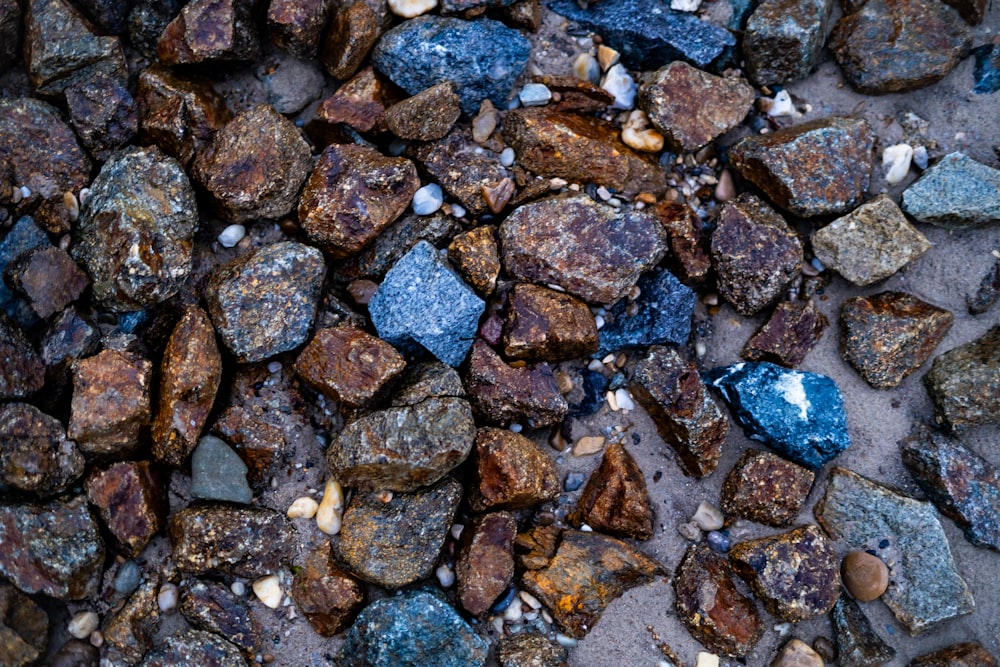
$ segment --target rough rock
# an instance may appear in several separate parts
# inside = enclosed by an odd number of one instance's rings
[[[42,333],[40,344],[40,355],[46,367],[46,383],[47,389],[39,405],[43,410],[57,411],[71,393],[72,383],[72,364],[78,359],[94,354],[98,348],[100,336],[96,328],[89,322],[78,314],[75,308],[69,307],[52,319]]]
[[[453,81],[448,80],[437,84],[406,99],[388,108],[385,114],[385,122],[388,129],[397,137],[407,140],[429,141],[439,139],[447,135],[461,114],[460,101]]]
[[[23,12],[19,0],[4,0],[0,5],[0,56],[0,73],[4,72],[16,62],[21,52],[21,31]]]
[[[202,667],[245,667],[246,663],[237,647],[212,633],[191,629],[187,629],[174,634],[167,638],[144,658],[138,667],[185,667],[189,665],[198,665]]]
[[[653,510],[642,470],[623,444],[613,443],[605,450],[601,463],[591,475],[578,500],[576,508],[568,517],[570,523],[578,527],[585,524],[602,533],[640,540],[649,540],[653,535]]]
[[[806,356],[820,341],[828,325],[828,320],[816,306],[814,300],[803,302],[782,301],[775,307],[767,321],[761,325],[744,346],[740,354],[742,358],[751,361],[766,361],[791,368],[797,366],[803,362]]]
[[[808,2],[799,2],[795,0],[764,0],[750,15],[743,34],[742,50],[748,72],[757,84],[763,86],[787,83],[805,78],[817,63],[828,32],[830,18],[834,3],[830,0],[812,0]]]
[[[256,618],[252,615],[250,607],[244,599],[235,595],[227,586],[211,581],[194,580],[181,587],[180,598],[180,611],[186,620],[197,629],[217,634],[241,649],[246,654],[255,654],[261,647],[261,628]]]
[[[406,365],[401,355],[388,343],[352,326],[321,328],[296,359],[295,372],[306,384],[332,398],[339,403],[351,407],[360,407],[371,401],[385,385],[399,375]]]
[[[724,480],[720,495],[720,508],[727,514],[775,527],[788,527],[795,521],[806,502],[815,477],[812,471],[765,451],[747,449]]]
[[[567,294],[535,285],[519,283],[511,290],[508,299],[503,338],[503,352],[508,358],[515,359],[554,361],[588,356],[597,351],[598,332],[594,317],[585,303]]]
[[[473,139],[472,133],[459,127],[442,139],[412,149],[414,156],[432,177],[474,217],[488,212],[489,207],[483,192],[483,187],[492,187],[506,177],[507,173],[500,162],[499,154],[484,150]]]
[[[99,72],[92,78],[67,87],[64,91],[71,121],[84,145],[97,160],[107,160],[113,152],[126,144],[138,131],[138,118],[136,102],[122,82]]]
[[[133,665],[139,662],[153,647],[153,638],[160,623],[160,616],[157,600],[158,581],[154,577],[147,581],[125,601],[123,606],[109,615],[102,631],[102,635],[106,646],[105,650],[111,661]]]
[[[260,55],[260,44],[253,18],[251,6],[239,0],[193,0],[184,6],[179,15],[165,28],[158,41],[156,51],[158,59],[165,65],[179,65],[208,62],[254,60]]]
[[[791,639],[782,648],[774,660],[770,663],[770,667],[823,667],[825,664],[822,657],[814,649],[804,642],[798,639]]]
[[[973,160],[962,153],[956,152],[947,155],[929,169],[914,183],[903,192],[901,205],[903,210],[918,221],[950,229],[963,229],[979,226],[1000,220],[1000,171]]]
[[[297,58],[311,59],[316,57],[322,34],[330,12],[331,3],[327,0],[273,0],[268,4],[267,15],[267,28],[271,41],[280,48],[284,49]],[[367,6],[365,2],[357,3]]]
[[[992,268],[984,275],[976,292],[968,298],[968,310],[971,315],[979,315],[988,312],[996,303],[1000,298],[1000,257],[994,263]]]
[[[133,353],[107,349],[94,356],[79,360],[74,364],[73,381],[74,386],[68,430],[68,436],[77,442],[84,453],[111,456],[132,451],[139,446],[140,436],[147,427],[151,418],[150,400],[151,362]]]
[[[461,227],[455,219],[442,213],[433,214],[429,216],[419,216],[413,213],[405,215],[389,226],[358,254],[343,260],[332,267],[335,280],[346,282],[353,279],[366,278],[376,281],[381,281],[392,266],[415,246],[420,241],[426,241],[437,247],[447,243],[448,239],[460,231]],[[461,273],[460,266],[454,266]]]
[[[634,300],[621,300],[604,316],[605,324],[599,331],[598,355],[603,355],[616,350],[639,347],[643,348],[653,345],[685,345],[690,335],[696,297],[694,292],[667,270],[655,270],[643,275],[637,283],[640,295]]]
[[[986,44],[973,49],[974,60],[973,75],[976,83],[973,89],[974,94],[988,94],[1000,90],[1000,44]],[[982,4],[980,1],[975,4]]]
[[[514,575],[513,543],[517,533],[517,523],[514,515],[508,512],[497,512],[477,517],[462,531],[455,562],[458,601],[467,612],[475,616],[481,615],[488,611],[496,600],[509,587]]]
[[[567,667],[568,650],[557,642],[553,641],[542,635],[534,632],[524,632],[519,634],[500,637],[496,643],[496,654],[499,667]]]
[[[307,556],[301,569],[296,574],[288,592],[315,631],[326,638],[339,634],[348,628],[362,608],[365,601],[365,590],[362,583],[343,569],[337,562],[329,545],[325,544],[318,547]]]
[[[256,70],[256,77],[263,85],[267,95],[267,100],[275,110],[284,115],[295,115],[322,95],[326,82],[323,72],[317,63],[307,60],[300,60],[287,54],[275,53],[261,61]]]
[[[80,297],[89,282],[86,275],[65,251],[51,247],[42,247],[21,255],[7,266],[4,272],[7,283],[18,293],[22,294],[39,318],[44,319],[60,311]]]
[[[526,509],[556,498],[560,492],[559,473],[554,461],[531,440],[507,429],[487,427],[478,429],[472,458],[473,464],[471,480],[468,492],[468,502],[474,512],[483,512],[501,509]]]
[[[385,99],[388,94],[387,86],[375,73],[372,67],[368,65],[343,85],[330,97],[323,102],[317,110],[317,116],[329,124],[344,123],[360,132],[369,132],[383,120],[385,109]]]
[[[45,611],[34,602],[11,585],[5,583],[0,586],[0,663],[12,667],[24,667],[34,664],[45,655],[48,641],[49,619]]]
[[[4,314],[0,312],[0,399],[28,398],[43,388],[45,381],[45,368],[35,349],[24,335],[19,327]]]
[[[59,421],[45,414],[35,407],[25,403],[5,403],[0,406],[0,492],[17,491],[47,496],[64,490],[82,474],[84,469],[84,459],[73,441],[67,440],[65,430]]]
[[[966,642],[951,645],[924,655],[911,661],[909,667],[996,667],[997,661],[995,657],[980,644],[973,642]]]
[[[1000,421],[1000,326],[996,326],[979,338],[936,357],[929,372],[924,376],[923,381],[934,404],[935,416],[939,424],[949,429],[957,431],[978,425]]]
[[[165,524],[167,512],[166,486],[159,470],[147,461],[134,462],[118,462],[105,469],[93,471],[87,479],[86,488],[88,500],[97,510],[103,524],[115,540],[118,550],[129,557],[138,556],[153,537]]]
[[[165,28],[177,15],[182,7],[181,0],[136,0],[128,16],[128,36],[131,43],[138,51],[150,61],[156,61],[156,47],[160,36]]]
[[[501,267],[498,244],[496,238],[496,226],[483,225],[455,235],[448,247],[448,258],[463,279],[475,289],[479,295],[485,298],[493,293]]]
[[[191,457],[191,497],[195,499],[226,501],[235,503],[248,504],[253,500],[253,494],[247,481],[247,467],[238,454],[223,441],[211,435],[206,435],[200,440]]]
[[[38,248],[53,247],[46,232],[30,217],[25,216],[20,219],[7,231],[6,235],[0,242],[0,273],[4,272],[11,262],[24,253]],[[37,316],[28,304],[12,292],[4,282],[0,279],[0,315],[4,315],[23,327],[29,327],[37,323]],[[4,169],[3,164],[6,158],[0,145],[0,172]],[[0,100],[0,124],[3,123],[2,110],[3,100]],[[4,136],[0,133],[0,143],[4,140]],[[9,320],[0,318],[3,322]]]
[[[896,654],[895,649],[885,643],[875,631],[858,604],[848,596],[842,595],[831,612],[831,618],[837,650],[838,663],[846,667],[877,667],[891,660]]]
[[[356,0],[332,9],[328,26],[321,45],[320,60],[331,77],[338,80],[347,80],[355,74],[381,34],[380,20],[370,3],[365,0]],[[287,4],[301,5],[293,0]]]
[[[664,200],[657,204],[654,210],[667,232],[670,251],[665,259],[666,264],[672,272],[686,284],[701,282],[705,280],[711,267],[706,241],[707,237],[702,228],[702,223],[690,206]]]

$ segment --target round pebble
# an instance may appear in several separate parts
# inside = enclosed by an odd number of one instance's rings
[[[444,563],[436,569],[435,573],[440,585],[444,588],[450,588],[455,582],[455,575],[454,570]]]
[[[246,236],[246,230],[244,226],[240,224],[233,224],[226,227],[218,236],[218,240],[221,245],[226,248],[233,248]]]
[[[879,558],[864,551],[851,551],[844,559],[842,565],[842,574],[845,586],[854,598],[862,602],[868,602],[876,599],[884,593],[888,585],[888,568]]]
[[[126,560],[120,567],[116,575],[112,586],[117,594],[126,595],[137,589],[141,582],[141,571],[137,563],[133,560]]]
[[[725,533],[718,531],[710,531],[707,536],[707,541],[710,547],[717,552],[722,553],[726,553],[730,550],[731,544],[731,540]]]
[[[165,614],[169,613],[177,608],[179,600],[179,594],[177,586],[171,583],[165,583],[160,588],[158,592],[157,599],[158,606],[161,612]]]
[[[514,150],[510,146],[503,149],[500,155],[500,159],[501,165],[505,167],[509,167],[513,165],[516,157]]]
[[[793,639],[784,645],[781,651],[771,664],[771,667],[824,667],[824,660],[806,643],[798,639]]]
[[[437,211],[443,203],[443,191],[439,185],[432,183],[418,189],[413,197],[412,203],[413,211],[418,215],[429,215]]]
[[[283,594],[278,576],[274,575],[269,575],[253,581],[252,589],[259,600],[266,606],[272,609],[277,609],[281,604]]]
[[[97,613],[92,611],[80,612],[73,616],[68,625],[67,629],[70,635],[77,639],[85,639],[89,637],[91,633],[97,629],[99,625],[99,617]]]

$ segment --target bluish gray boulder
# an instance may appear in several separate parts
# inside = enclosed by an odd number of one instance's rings
[[[929,169],[903,193],[901,208],[918,221],[950,229],[961,229],[979,226],[991,222],[1000,221],[1000,171],[973,160],[961,152],[948,154]]]

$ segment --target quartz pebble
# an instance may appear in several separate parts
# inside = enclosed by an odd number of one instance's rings
[[[78,639],[87,639],[91,633],[98,629],[100,621],[98,614],[92,611],[84,611],[74,615],[67,626],[67,630],[70,635]]]
[[[695,514],[692,516],[691,521],[697,525],[702,531],[715,531],[721,529],[724,524],[724,517],[719,509],[710,503],[702,501],[699,505]]]
[[[341,528],[344,508],[344,492],[339,482],[335,480],[329,480],[326,484],[323,497],[315,513],[317,527],[324,533],[328,535],[335,535],[339,533]]]
[[[244,226],[240,224],[233,224],[226,227],[218,236],[218,240],[221,245],[226,248],[233,248],[246,236],[246,230]]]
[[[824,667],[824,661],[809,645],[798,639],[792,639],[784,645],[779,653],[774,660],[770,663],[770,667]]]
[[[848,590],[854,598],[862,602],[868,602],[878,598],[886,590],[889,580],[889,571],[885,564],[878,557],[863,551],[852,551],[845,556],[842,562],[841,570],[844,583]]]
[[[177,586],[171,583],[166,583],[161,586],[157,594],[157,602],[160,612],[166,614],[172,612],[177,608],[179,600],[179,594]]]
[[[883,150],[882,159],[882,165],[885,172],[885,178],[889,185],[896,185],[903,181],[908,173],[913,156],[913,148],[908,144],[903,143],[887,147]]]
[[[319,505],[313,498],[307,497],[300,497],[294,501],[289,507],[286,513],[289,518],[300,518],[311,519],[316,515]]]
[[[548,103],[552,99],[552,94],[548,87],[543,84],[535,83],[524,84],[524,86],[518,94],[518,98],[522,106],[527,107],[538,106],[542,106]]]
[[[608,69],[601,82],[601,87],[614,96],[614,102],[612,106],[614,109],[627,110],[632,109],[635,105],[635,100],[638,90],[635,81],[622,64],[616,64]]]
[[[279,576],[275,575],[268,575],[254,581],[252,585],[252,589],[254,593],[261,602],[272,609],[277,609],[281,604],[284,594],[281,588]]]

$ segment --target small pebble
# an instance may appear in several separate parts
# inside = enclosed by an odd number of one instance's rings
[[[567,475],[564,484],[564,491],[569,492],[575,491],[582,487],[587,477],[582,472],[572,472]]]
[[[609,69],[602,80],[601,87],[614,96],[615,100],[611,106],[615,109],[628,110],[634,108],[637,91],[637,86],[633,78],[621,64],[616,64]]]
[[[552,94],[548,87],[542,84],[534,83],[524,84],[518,96],[521,104],[525,107],[544,106],[552,99]]]
[[[771,663],[771,667],[824,667],[824,660],[806,643],[798,639],[792,639],[784,645],[784,646],[777,656]]]
[[[441,188],[438,184],[432,183],[418,189],[413,197],[412,203],[413,211],[418,215],[429,215],[437,211],[443,203],[443,192]]]
[[[466,216],[467,212],[465,208],[458,204],[452,204],[451,209],[452,210],[451,215],[456,218],[462,218]],[[513,162],[513,152],[512,150],[511,165]],[[501,155],[501,161],[503,158]]]
[[[303,496],[294,501],[287,511],[288,518],[300,518],[311,519],[316,515],[319,505],[313,498]]]
[[[454,570],[444,563],[435,570],[435,574],[440,584],[443,588],[450,588],[455,582],[455,575]]]
[[[836,652],[836,648],[833,642],[828,637],[820,636],[813,641],[812,647],[821,657],[825,662],[830,663],[834,662],[837,656]]]
[[[523,615],[523,611],[521,603],[519,601],[515,601],[508,606],[503,615],[505,621],[512,623],[519,621]]]
[[[896,185],[903,181],[908,173],[913,156],[913,148],[907,144],[903,143],[887,147],[883,152],[882,163],[885,174],[886,181],[891,185]]]
[[[115,577],[113,584],[115,591],[121,595],[126,595],[137,589],[141,582],[141,571],[137,563],[133,560],[126,560],[120,567]]]
[[[602,44],[597,47],[597,59],[600,66],[603,71],[607,71],[611,67],[619,62],[620,58],[620,54],[617,50]]]
[[[716,531],[721,529],[724,524],[724,516],[720,509],[706,501],[702,501],[691,519],[702,531]]]
[[[714,192],[714,196],[717,201],[724,202],[729,201],[736,196],[736,190],[729,170],[724,169],[719,175],[717,183]]]
[[[694,12],[698,10],[702,0],[671,0],[670,7],[672,10],[686,12]]]
[[[710,531],[707,536],[707,541],[710,547],[715,551],[721,553],[727,553],[730,549],[731,545],[731,541],[724,533],[717,531]]]
[[[342,486],[335,480],[329,480],[326,485],[323,497],[317,508],[315,516],[318,529],[328,535],[335,535],[339,533],[341,528],[344,506],[344,495]]]
[[[413,18],[428,12],[439,4],[436,0],[388,0],[389,9],[396,15],[405,18]]]
[[[787,117],[796,115],[796,111],[790,95],[787,91],[783,90],[777,93],[773,99],[771,107],[767,112],[769,117]]]
[[[97,613],[92,611],[86,611],[75,614],[68,624],[67,629],[70,635],[77,639],[83,640],[89,637],[99,626],[99,617]]]
[[[929,161],[929,157],[926,146],[916,146],[913,150],[912,161],[919,169],[924,170],[928,167]]]
[[[862,602],[868,602],[876,599],[884,593],[888,585],[888,568],[882,560],[864,551],[852,551],[846,555],[842,563],[842,574],[845,586],[854,598]]]
[[[581,438],[575,443],[571,454],[575,457],[591,455],[601,451],[605,443],[605,438],[602,436],[586,436]]]
[[[719,656],[705,652],[699,652],[697,655],[695,667],[719,667],[720,662]]]
[[[234,248],[246,235],[246,230],[244,226],[240,224],[233,224],[226,227],[218,236],[218,240],[221,245],[226,248]]]
[[[524,603],[528,604],[531,609],[536,610],[540,609],[542,605],[540,601],[534,596],[530,593],[526,591],[520,591],[518,594]]]
[[[597,59],[592,55],[588,53],[582,53],[574,60],[573,71],[576,77],[584,81],[597,85],[600,80],[601,71]]]
[[[283,595],[279,579],[277,575],[269,575],[253,581],[252,589],[259,600],[268,607],[272,609],[276,609],[281,606]]]
[[[577,646],[579,640],[565,635],[561,633],[556,633],[556,640],[558,644],[566,648],[573,648]]]
[[[658,152],[663,148],[664,138],[662,134],[649,126],[648,116],[641,110],[632,110],[622,128],[622,142],[636,150],[644,152]],[[637,203],[645,203],[641,201]]]
[[[178,606],[179,596],[177,585],[168,582],[162,585],[159,590],[157,596],[157,602],[161,613],[168,614],[175,610]]]
[[[513,602],[517,596],[517,590],[509,587],[502,597],[496,601],[490,611],[495,614],[502,614]]]
[[[269,373],[275,374],[282,370],[282,364],[276,361],[268,362],[267,368]]]
[[[615,391],[615,398],[619,409],[623,411],[631,411],[635,409],[635,404],[628,390],[624,388],[620,388]]]
[[[702,532],[698,526],[692,522],[686,522],[678,525],[677,528],[679,534],[686,539],[690,541],[695,541],[701,540]]]
[[[98,630],[94,630],[90,635],[88,640],[91,645],[99,649],[103,644],[104,640],[103,634]]]
[[[464,525],[455,523],[451,526],[450,530],[450,534],[452,538],[456,541],[460,539],[462,534],[464,530]]]
[[[76,221],[79,216],[79,203],[76,196],[70,191],[64,192],[63,203],[67,211],[71,221]]]
[[[235,581],[231,584],[230,589],[236,596],[241,597],[246,594],[246,587],[244,583],[240,581]]]

